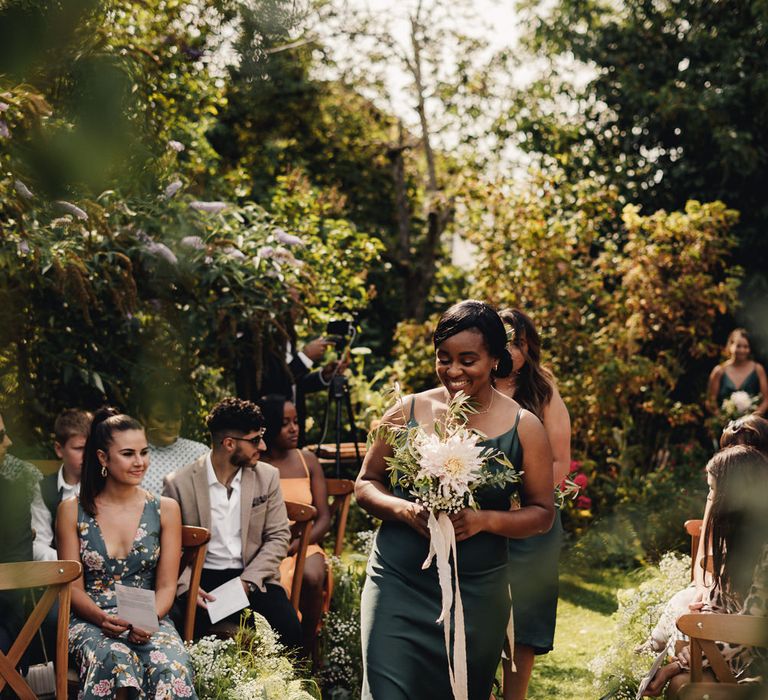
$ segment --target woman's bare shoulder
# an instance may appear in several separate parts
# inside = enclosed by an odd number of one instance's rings
[[[444,404],[444,393],[441,388],[437,388],[422,392],[400,396],[398,396],[396,400],[384,414],[381,422],[393,425],[402,426],[407,424],[413,414],[417,416],[427,412],[431,414],[434,406],[441,403]]]

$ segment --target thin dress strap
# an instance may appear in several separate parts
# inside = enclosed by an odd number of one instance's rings
[[[299,456],[304,468],[307,478],[311,478],[310,472],[307,464],[305,458],[301,449],[297,449]]]
[[[517,430],[518,425],[523,411],[522,405],[518,410],[515,423],[513,427],[513,430]]]

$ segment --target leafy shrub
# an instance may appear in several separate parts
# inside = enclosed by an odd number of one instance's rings
[[[635,588],[618,591],[617,596],[619,607],[612,617],[615,624],[614,642],[599,656],[590,663],[589,669],[595,676],[595,684],[601,694],[610,694],[611,698],[632,700],[635,696],[640,680],[650,668],[654,658],[652,653],[635,653],[635,649],[647,640],[653,627],[658,623],[665,603],[676,593],[690,583],[690,558],[673,553],[664,555],[658,565],[650,568],[642,573],[642,580]]]

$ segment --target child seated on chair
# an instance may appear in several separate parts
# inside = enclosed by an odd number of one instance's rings
[[[765,497],[765,485],[768,481],[768,457],[752,447],[738,445],[721,450],[706,464],[712,499],[704,537],[711,545],[711,554],[705,550],[704,558],[705,568],[712,561],[712,583],[698,608],[702,614],[711,613],[737,614],[768,617],[768,501]],[[686,639],[676,630],[667,635],[667,644],[673,657],[673,661],[660,669],[643,695],[658,696],[669,680],[672,693],[687,682],[690,658],[688,648],[674,657],[674,642]],[[754,647],[716,642],[718,648],[738,682],[753,682],[763,656]],[[683,609],[678,614],[690,612]]]
[[[58,559],[54,535],[56,511],[60,502],[79,495],[83,455],[93,416],[89,412],[77,409],[65,409],[54,421],[54,448],[57,456],[61,461],[61,466],[57,471],[44,477],[37,486],[31,508],[32,525],[35,531],[35,539],[33,545],[33,556],[36,561]]]
[[[277,468],[280,473],[280,484],[284,500],[312,505],[317,509],[317,517],[312,526],[306,555],[299,608],[302,616],[303,648],[310,654],[323,609],[323,589],[327,574],[325,553],[320,544],[330,528],[331,522],[325,478],[320,464],[315,454],[305,449],[298,449],[299,427],[296,408],[292,402],[280,395],[269,395],[260,401],[266,429],[264,437],[267,449],[261,459]],[[294,540],[290,546],[287,558],[283,560],[280,568],[281,582],[289,596],[292,586],[299,540]]]

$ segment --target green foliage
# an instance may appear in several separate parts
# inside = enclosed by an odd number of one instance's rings
[[[761,0],[740,0],[723,4],[706,0],[625,0],[618,2],[559,0],[543,9],[541,3],[526,1],[521,5],[530,20],[527,45],[536,55],[549,57],[554,70],[530,90],[521,90],[505,133],[520,131],[521,146],[555,160],[568,170],[571,182],[597,175],[618,186],[624,195],[645,208],[682,209],[687,200],[720,201],[741,212],[742,222],[736,230],[740,243],[738,260],[754,278],[756,303],[765,291],[764,271],[768,254],[763,233],[768,217],[764,194],[765,173],[768,168],[768,63],[768,10]],[[563,58],[579,61],[586,68],[576,70],[582,86],[563,76]]]
[[[653,661],[653,654],[645,653],[639,654],[633,651],[647,640],[653,628],[659,621],[664,604],[676,593],[687,586],[690,581],[690,558],[672,553],[665,555],[657,566],[644,570],[641,582],[634,588],[617,591],[619,606],[611,621],[615,627],[612,644],[590,663],[590,669],[595,677],[595,684],[601,694],[610,693],[612,698],[630,700],[635,697],[640,680],[650,668]]]
[[[702,413],[699,387],[684,393],[681,386],[695,360],[717,354],[712,338],[715,319],[736,305],[740,269],[728,266],[728,256],[735,243],[730,231],[737,215],[720,203],[704,204],[689,202],[685,211],[641,216],[635,207],[625,207],[620,220],[615,213],[619,200],[616,190],[588,180],[571,187],[564,179],[538,174],[530,185],[516,190],[501,185],[485,189],[476,209],[469,212],[479,251],[475,294],[502,306],[516,306],[531,314],[542,334],[547,356],[572,417],[575,454],[618,472],[621,480],[628,481],[659,466],[671,442],[686,442]]]
[[[343,562],[335,557],[331,559],[334,582],[334,591],[331,609],[324,619],[320,640],[321,646],[321,667],[319,678],[324,697],[333,700],[349,700],[360,697],[362,682],[362,652],[360,640],[360,602],[365,576],[365,566],[372,543],[374,533],[369,531],[357,533],[355,552]]]
[[[202,9],[190,3],[124,4],[114,11],[98,5],[72,17],[72,32],[55,48],[57,60],[49,64],[52,48],[27,57],[30,82],[15,83],[10,74],[1,77],[3,118],[10,136],[0,142],[0,325],[0,385],[20,424],[15,431],[21,442],[46,442],[51,416],[66,405],[96,406],[106,400],[131,408],[141,387],[161,383],[184,387],[193,434],[205,405],[231,391],[236,379],[246,372],[258,380],[264,353],[289,337],[288,312],[311,308],[308,322],[321,322],[336,302],[353,311],[367,305],[367,271],[380,254],[381,243],[354,228],[331,203],[335,195],[321,192],[297,176],[280,182],[268,209],[237,197],[238,181],[216,167],[217,158],[204,136],[224,99],[210,64],[222,25],[233,17],[225,2],[210,2]],[[55,13],[41,5],[30,10],[53,22]],[[122,120],[113,131],[104,129],[114,111]],[[106,92],[92,93],[101,84]]]
[[[239,627],[233,638],[222,640],[212,636],[206,637],[189,646],[190,659],[194,672],[195,689],[200,700],[249,700],[254,697],[277,698],[284,700],[319,700],[321,694],[313,681],[301,679],[296,662],[278,640],[276,634],[264,617],[247,609],[242,615]]]

